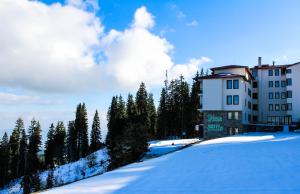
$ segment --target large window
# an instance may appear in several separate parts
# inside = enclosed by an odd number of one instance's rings
[[[253,99],[258,99],[258,94],[256,93],[251,94],[253,95]]]
[[[279,104],[275,104],[275,111],[280,111],[280,105]]]
[[[232,89],[232,80],[227,80],[227,89]]]
[[[281,82],[281,87],[286,87],[286,83],[283,79]]]
[[[292,69],[287,69],[286,72],[287,74],[291,74],[292,73]]]
[[[292,84],[292,80],[293,79],[289,78],[286,80],[286,85],[289,86],[293,85]]]
[[[286,92],[282,92],[281,94],[281,98],[284,99],[286,99]]]
[[[227,105],[232,105],[232,96],[231,95],[227,95],[227,99],[226,102],[227,100]]]
[[[239,96],[238,95],[234,95],[233,98],[233,103],[234,105],[238,105],[239,103]]]
[[[292,109],[292,103],[287,103],[287,110],[291,111]]]
[[[273,81],[269,81],[269,87],[273,87]]]
[[[279,81],[275,81],[275,86],[276,88],[280,87],[280,82]]]
[[[228,120],[232,120],[233,118],[233,113],[232,112],[228,112],[227,114],[227,118]]]
[[[279,76],[279,69],[275,69],[275,76]]]
[[[234,112],[234,118],[235,120],[239,120],[239,112]]]
[[[258,105],[257,104],[253,104],[253,110],[256,111],[258,110]]]
[[[286,98],[292,98],[292,91],[287,91],[286,96]]]
[[[275,99],[280,99],[280,93],[279,92],[275,92]]]
[[[250,101],[248,101],[248,109],[252,110],[251,109],[252,105]]]
[[[251,97],[252,95],[251,96],[252,93],[250,89],[248,87],[248,96]]]
[[[284,111],[286,111],[286,104],[282,104],[281,106],[281,110]]]
[[[269,92],[269,99],[273,99],[274,98],[273,93],[274,92]]]
[[[253,88],[257,88],[258,86],[258,85],[257,81],[254,81],[253,84]]]
[[[269,70],[268,73],[269,76],[273,76],[273,70]]]
[[[233,89],[239,89],[239,80],[233,80]]]
[[[269,111],[273,111],[273,108],[274,110],[273,104],[269,104]]]

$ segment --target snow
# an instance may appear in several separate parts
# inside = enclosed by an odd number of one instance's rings
[[[300,193],[300,135],[296,133],[250,133],[248,134],[222,138],[206,141],[167,155],[142,162],[132,164],[113,171],[44,192],[44,194],[96,194],[119,193],[142,194],[147,193],[166,194],[189,193],[202,193],[243,194],[262,193],[266,194],[287,193]]]
[[[101,174],[107,171],[108,161],[107,149],[101,149],[91,154],[85,158],[81,158],[81,159],[75,162],[56,167],[53,172],[54,178],[55,180],[54,185],[57,186],[62,185],[93,176]],[[20,185],[21,179],[19,179],[9,185],[6,189],[0,190],[0,194],[22,194],[21,183]],[[42,188],[45,187],[49,171],[42,171],[39,176],[41,181]],[[95,162],[89,162],[93,160]]]

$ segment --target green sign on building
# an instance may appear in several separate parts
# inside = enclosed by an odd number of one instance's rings
[[[223,131],[224,129],[224,127],[220,124],[223,120],[224,119],[220,116],[208,115],[208,122],[209,124],[207,126],[207,130],[210,131]]]

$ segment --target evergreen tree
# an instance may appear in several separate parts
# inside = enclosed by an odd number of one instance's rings
[[[81,103],[77,105],[76,114],[74,124],[75,129],[76,143],[76,159],[74,160],[78,160],[80,158],[80,154],[81,142],[79,139],[80,139],[82,128],[81,130],[82,126],[82,118],[81,113],[82,107]]]
[[[18,165],[17,170],[18,168],[18,177],[20,177],[24,175],[25,171],[25,153],[27,149],[28,146],[27,137],[24,127],[21,131],[21,135],[19,151]]]
[[[54,136],[53,138],[55,147],[54,148],[54,156],[55,162],[57,165],[61,165],[65,163],[65,143],[66,133],[65,128],[63,122],[59,121],[55,129]]]
[[[91,142],[90,147],[90,151],[93,152],[97,151],[98,150],[102,147],[101,139],[101,135],[100,120],[97,109],[96,111],[93,119],[93,123],[92,126],[90,142]]]
[[[196,136],[195,131],[195,125],[197,125],[201,123],[202,122],[202,118],[200,113],[198,110],[200,107],[200,96],[199,98],[200,90],[200,84],[198,80],[200,76],[198,72],[197,72],[193,83],[191,92],[190,97],[190,102],[189,109],[190,107],[189,125],[188,136],[190,137],[194,137]]]
[[[204,76],[205,75],[203,67],[202,69],[201,67],[200,76]],[[198,75],[198,72],[197,73]]]
[[[54,174],[52,169],[48,171],[47,181],[46,188],[48,189],[53,187],[54,185]]]
[[[28,153],[28,158],[30,161],[30,163],[28,163],[29,171],[30,174],[36,173],[39,169],[40,165],[39,157],[38,156],[38,152],[40,151],[41,141],[41,127],[39,122],[34,119],[32,119],[31,124],[29,127],[29,133],[28,131],[29,136]]]
[[[157,115],[155,105],[154,106],[153,94],[150,93],[147,100],[149,115],[150,126],[149,126],[150,128],[149,129],[150,135],[153,139],[156,136],[157,132],[156,128],[157,122]]]
[[[89,147],[88,142],[88,123],[87,112],[85,104],[83,103],[84,104],[79,104],[77,107],[75,122],[75,127],[77,135],[77,159],[84,157],[88,154]]]
[[[167,134],[168,126],[168,118],[167,101],[167,93],[166,88],[163,88],[161,92],[160,100],[158,109],[157,118],[157,137],[161,139],[162,139],[166,138]]]
[[[118,97],[116,96],[115,95],[112,99],[107,115],[107,121],[108,121],[107,125],[108,131],[106,139],[106,144],[107,144],[109,148],[109,146],[113,146],[115,143],[115,138],[117,135],[117,130],[118,130],[116,126],[117,117],[118,111]]]
[[[56,144],[55,146],[54,139],[54,134],[55,128],[53,123],[52,123],[47,134],[47,139],[45,145],[45,166],[48,168],[53,168],[54,166],[54,160],[53,162],[54,155],[54,151]]]
[[[24,128],[24,123],[22,119],[20,117],[16,122],[15,127],[10,137],[9,143],[10,147],[10,171],[10,178],[13,179],[18,177],[18,161],[19,157],[20,139],[20,134],[21,132]]]
[[[68,125],[67,143],[67,156],[68,162],[73,162],[77,160],[77,139],[75,125],[74,126],[75,122],[74,121],[70,121]]]
[[[126,108],[127,119],[127,123],[134,123],[136,120],[137,115],[137,111],[136,106],[134,101],[133,96],[132,94],[129,94],[127,99]]]
[[[146,127],[141,128],[144,129],[146,134],[149,134],[150,126],[149,112],[148,107],[149,109],[148,102],[148,94],[144,83],[141,83],[139,88],[136,94],[136,101],[135,101],[137,109],[137,122]]]
[[[9,179],[8,175],[9,165],[9,142],[8,137],[6,132],[5,132],[2,138],[0,145],[0,187],[2,187],[8,183]]]

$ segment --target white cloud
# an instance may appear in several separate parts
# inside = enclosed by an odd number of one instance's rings
[[[195,27],[199,25],[198,21],[194,20],[192,21],[188,23],[187,22],[187,26]]]
[[[175,4],[171,4],[171,9],[174,10],[176,15],[177,19],[181,20],[185,18],[186,18],[186,14]]]
[[[12,93],[8,93],[0,92],[0,105],[6,105],[27,104],[31,104],[46,105],[61,104],[62,102],[58,100],[47,100],[41,99],[41,98],[36,96],[22,95],[17,95]]]
[[[20,88],[42,92],[76,92],[91,89],[98,90],[102,87],[124,87],[131,88],[143,81],[150,85],[159,85],[163,84],[165,69],[176,74],[181,73],[188,77],[195,73],[197,67],[202,61],[198,63],[177,65],[172,60],[171,56],[174,46],[164,38],[154,34],[151,30],[155,24],[154,16],[147,11],[146,7],[141,7],[136,10],[133,21],[129,27],[122,31],[111,29],[108,34],[104,34],[102,25],[95,12],[99,7],[96,0],[67,0],[65,5],[58,4],[47,5],[37,1],[20,0],[16,1],[2,0],[0,4],[0,22],[4,27],[0,28],[0,87]]]

